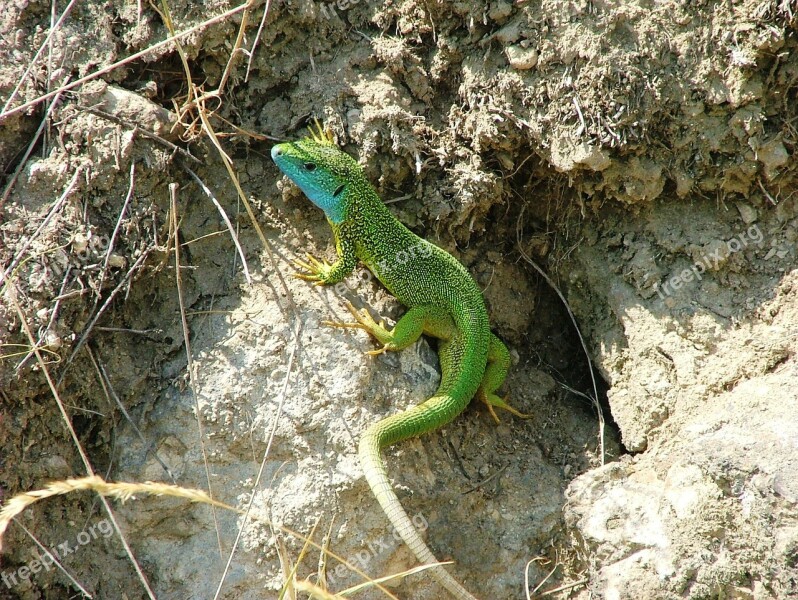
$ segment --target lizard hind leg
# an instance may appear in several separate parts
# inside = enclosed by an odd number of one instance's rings
[[[511,361],[509,352],[503,342],[491,332],[490,336],[487,365],[476,396],[486,405],[492,417],[496,423],[500,422],[494,408],[501,408],[520,418],[531,418],[531,414],[522,413],[507,403],[507,397],[502,398],[494,393],[502,384],[508,371]]]
[[[386,328],[384,321],[376,322],[371,316],[367,309],[364,308],[360,310],[356,309],[352,303],[347,300],[345,305],[356,321],[354,322],[322,321],[322,324],[332,327],[347,328],[355,328],[364,330],[376,339],[383,347],[378,351],[371,351],[368,353],[380,353],[385,351],[388,344],[393,340],[393,333]]]
[[[402,316],[391,330],[386,328],[384,321],[376,322],[371,316],[367,309],[358,310],[347,300],[347,308],[354,318],[356,322],[344,323],[340,322],[324,321],[325,325],[337,327],[362,329],[371,335],[381,344],[381,348],[366,352],[372,356],[388,351],[397,351],[408,347],[417,341],[423,332],[447,340],[454,330],[454,323],[448,315],[438,309],[426,306],[416,306],[411,308]]]

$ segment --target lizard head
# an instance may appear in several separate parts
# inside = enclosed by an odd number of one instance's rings
[[[347,187],[352,183],[363,178],[362,170],[355,160],[336,146],[330,132],[324,132],[317,122],[317,131],[311,130],[311,135],[298,141],[276,144],[271,151],[271,157],[280,170],[294,182],[314,204],[323,210],[330,221],[339,224],[346,219],[351,197],[347,193]]]

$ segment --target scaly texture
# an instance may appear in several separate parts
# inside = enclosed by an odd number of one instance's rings
[[[409,309],[391,331],[372,320],[366,311],[359,312],[350,306],[356,323],[327,323],[334,326],[360,328],[373,335],[383,346],[370,354],[403,349],[417,341],[422,333],[440,338],[439,351],[442,379],[435,395],[419,405],[387,418],[368,428],[359,443],[359,456],[366,479],[388,518],[421,563],[438,562],[415,529],[390,485],[381,456],[382,448],[438,428],[455,418],[476,394],[486,403],[495,419],[494,405],[522,416],[494,393],[504,380],[510,360],[506,347],[490,332],[488,317],[481,291],[465,268],[450,254],[415,235],[395,218],[384,205],[356,162],[336,147],[331,137],[320,130],[310,138],[274,146],[271,155],[278,167],[326,214],[335,238],[338,259],[333,265],[309,256],[307,262],[296,261],[303,270],[298,276],[321,285],[338,283],[351,272],[359,259],[366,265],[392,294]],[[436,579],[457,598],[475,600],[442,566],[431,570]]]

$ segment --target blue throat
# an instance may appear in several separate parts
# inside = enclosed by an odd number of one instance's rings
[[[347,191],[341,192],[338,196],[334,196],[330,193],[311,186],[304,187],[300,184],[297,184],[311,201],[317,206],[322,209],[329,220],[335,224],[339,224],[344,221],[344,207],[343,196]]]

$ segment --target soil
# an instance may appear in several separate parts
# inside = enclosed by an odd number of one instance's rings
[[[298,138],[317,117],[359,162],[395,215],[417,233],[460,258],[483,288],[495,331],[510,347],[514,363],[504,389],[528,421],[504,415],[498,427],[476,402],[448,427],[386,451],[389,476],[434,553],[479,598],[516,598],[561,587],[552,597],[581,599],[798,598],[798,255],[798,186],[795,153],[798,136],[798,6],[788,0],[736,2],[525,0],[486,3],[364,0],[255,2],[245,22],[243,46],[228,66],[242,20],[241,10],[182,38],[182,55],[168,44],[114,68],[104,69],[167,38],[167,21],[179,32],[237,6],[226,2],[163,4],[77,3],[47,38],[62,8],[35,0],[10,3],[0,14],[0,286],[0,500],[87,472],[59,405],[60,401],[94,471],[113,481],[158,481],[211,490],[215,498],[253,511],[245,527],[241,516],[170,498],[143,498],[111,505],[131,551],[156,598],[275,598],[287,581],[309,579],[336,592],[362,582],[361,576],[276,528],[284,526],[316,540],[373,578],[413,567],[410,551],[395,540],[356,463],[357,439],[368,424],[431,396],[439,379],[434,343],[424,340],[402,353],[369,357],[366,335],[323,326],[323,320],[347,320],[346,299],[393,323],[404,309],[360,266],[343,286],[320,289],[290,276],[306,251],[332,260],[335,252],[324,216],[279,173],[268,157],[273,140]],[[8,529],[0,562],[0,599],[74,598],[145,598],[149,596],[97,496],[76,492],[30,506]],[[398,598],[439,599],[443,591],[422,572],[387,584]],[[44,546],[58,554],[62,568],[36,563]],[[223,150],[257,221],[249,216],[219,149]],[[83,78],[87,81],[42,100],[38,98]],[[243,265],[222,212],[242,245]],[[372,588],[356,597],[386,597]]]

